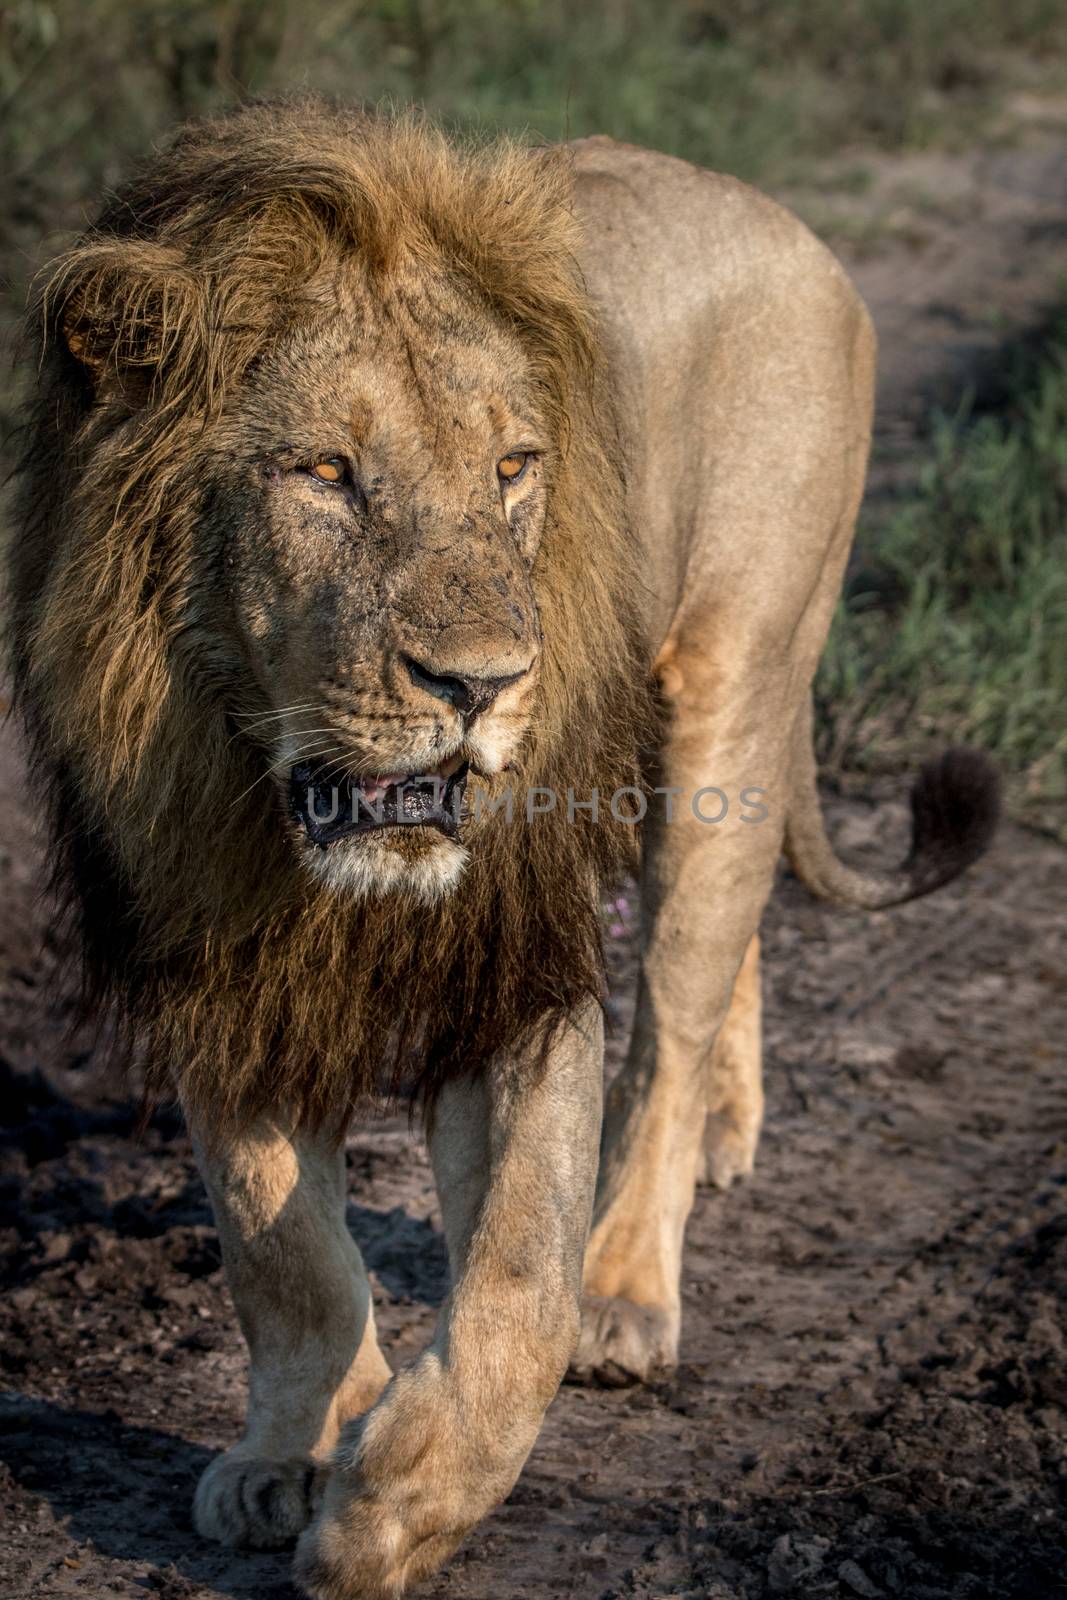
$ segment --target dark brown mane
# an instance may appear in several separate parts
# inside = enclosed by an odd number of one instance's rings
[[[204,546],[204,466],[214,423],[243,377],[279,336],[315,313],[316,280],[347,257],[383,284],[401,257],[453,275],[521,339],[558,451],[544,540],[533,574],[545,639],[539,716],[512,784],[605,795],[633,782],[650,715],[648,662],[634,607],[637,591],[593,323],[577,271],[568,156],[502,142],[484,149],[457,147],[418,118],[377,119],[304,101],[260,106],[185,130],[112,200],[96,226],[49,271],[31,317],[40,355],[40,388],[21,465],[18,531],[9,556],[9,654],[34,760],[36,791],[51,816],[55,887],[74,915],[93,1004],[107,1001],[146,1050],[157,1088],[177,1075],[185,1100],[221,1120],[288,1103],[309,1121],[338,1117],[375,1086],[433,1090],[450,1075],[478,1066],[603,987],[596,890],[633,858],[634,829],[584,812],[487,826],[455,895],[427,911],[402,900],[349,905],[307,882],[281,829],[260,749],[234,734],[234,684],[220,667],[227,641],[207,639],[201,594],[211,585],[213,552]]]

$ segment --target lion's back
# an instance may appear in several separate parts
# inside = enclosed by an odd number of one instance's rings
[[[662,344],[675,329],[693,338],[695,318],[726,314],[746,300],[772,301],[786,291],[822,298],[854,314],[862,304],[837,259],[793,212],[743,181],[665,154],[597,136],[573,142],[576,205],[584,236],[582,267],[592,293],[605,310],[625,321],[632,338],[651,337]]]
[[[596,313],[626,473],[631,519],[645,548],[653,635],[662,636],[687,581],[688,550],[695,529],[704,528],[704,538],[729,540],[737,522],[730,507],[751,499],[753,482],[789,458],[821,459],[830,429],[846,449],[859,448],[868,431],[875,351],[871,320],[848,276],[828,248],[791,211],[741,181],[666,155],[597,137],[573,143],[575,204],[582,231],[581,267]],[[725,545],[716,551],[721,572],[731,561]]]

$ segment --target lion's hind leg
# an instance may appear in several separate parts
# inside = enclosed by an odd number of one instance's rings
[[[762,1031],[760,978],[760,944],[758,935],[752,936],[735,983],[730,1008],[715,1041],[708,1070],[707,1113],[704,1134],[704,1159],[703,1182],[726,1190],[734,1179],[752,1175],[763,1120],[764,1100],[762,1077]]]
[[[345,1154],[336,1140],[290,1132],[278,1125],[263,1123],[225,1142],[196,1139],[197,1157],[215,1212],[227,1277],[251,1358],[248,1412],[243,1440],[212,1462],[199,1481],[194,1503],[194,1524],[201,1535],[229,1545],[276,1549],[293,1542],[311,1518],[324,1459],[334,1446],[342,1423],[370,1408],[391,1375],[377,1345],[369,1286],[362,1260],[345,1224]]]
[[[712,1174],[718,1181],[750,1168],[759,1131],[758,925],[778,861],[790,730],[795,718],[788,675],[753,677],[746,659],[712,647],[715,629],[699,614],[663,670],[666,715],[657,794],[676,797],[674,807],[648,807],[642,871],[642,968],[629,1055],[608,1090],[595,1214],[585,1264],[582,1330],[572,1370],[576,1377],[608,1384],[652,1380],[677,1363],[681,1312],[681,1271],[684,1234],[697,1183],[706,1171],[705,1127],[711,1135]],[[738,798],[757,790],[768,798],[762,818]],[[725,1027],[728,1039],[716,1054],[717,1040]]]

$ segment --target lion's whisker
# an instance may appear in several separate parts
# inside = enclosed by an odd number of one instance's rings
[[[240,726],[227,742],[229,744],[242,735],[271,721],[278,720],[290,715],[315,709],[317,703],[313,701],[297,702],[280,709],[266,713],[246,721],[242,720],[239,716],[234,719],[242,722]]]
[[[233,809],[255,789],[259,783],[299,761],[305,761],[334,753],[343,754],[340,746],[326,742],[323,746],[297,752],[295,756],[284,756],[269,764],[267,768],[231,802],[229,809]]]

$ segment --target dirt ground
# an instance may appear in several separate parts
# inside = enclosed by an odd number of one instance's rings
[[[1067,1291],[1067,852],[1039,836],[1006,826],[993,853],[956,886],[896,913],[848,914],[814,903],[784,874],[765,921],[768,1119],[756,1177],[742,1189],[699,1195],[687,1242],[682,1364],[672,1380],[647,1390],[563,1389],[513,1494],[421,1592],[430,1600],[616,1600],[637,1595],[692,1600],[879,1600],[1045,1600],[1067,1592],[1067,1357],[1061,1311]],[[244,1399],[244,1361],[207,1206],[180,1123],[163,1114],[137,1142],[130,1112],[102,1080],[91,1052],[66,1042],[64,1002],[46,997],[38,850],[11,731],[0,738],[0,1599],[156,1596],[169,1600],[294,1600],[285,1556],[228,1553],[198,1540],[189,1526],[192,1487],[211,1454],[236,1437]],[[939,213],[926,246],[896,239],[856,266],[884,336],[880,470],[899,453],[924,397],[996,361],[988,308],[1001,308],[1000,335],[1048,296],[1067,267],[1067,143],[1044,132],[978,171],[965,213]],[[427,1341],[448,1275],[426,1154],[401,1117],[358,1129],[349,1143],[351,1222],[373,1272],[386,1351],[397,1365]],[[854,859],[890,861],[906,843],[904,784],[826,797],[837,845]],[[632,984],[632,904],[612,906],[614,1056],[624,1039]]]

